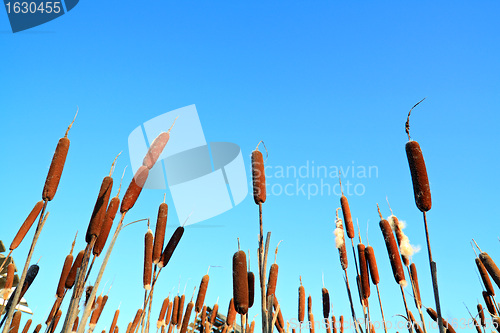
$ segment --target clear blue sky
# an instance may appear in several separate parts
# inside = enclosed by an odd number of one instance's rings
[[[497,223],[498,189],[500,185],[497,129],[500,81],[498,2],[451,1],[435,2],[362,1],[346,3],[331,1],[259,1],[105,2],[83,1],[66,15],[28,31],[12,34],[5,11],[0,10],[1,65],[0,69],[1,151],[3,158],[0,175],[3,191],[0,202],[1,239],[8,245],[40,194],[54,149],[79,105],[80,113],[70,134],[71,146],[58,193],[49,206],[50,215],[36,249],[35,262],[41,256],[39,276],[26,296],[34,312],[33,323],[44,322],[53,302],[59,272],[77,229],[79,233],[76,250],[83,249],[85,232],[100,184],[117,152],[124,151],[117,164],[115,184],[129,161],[126,138],[133,129],[157,115],[195,103],[208,141],[234,142],[240,146],[249,172],[251,150],[263,139],[269,150],[267,165],[300,167],[306,165],[376,167],[377,173],[365,178],[350,174],[346,179],[363,187],[363,194],[349,196],[353,216],[359,220],[364,242],[368,220],[370,244],[375,248],[382,280],[380,286],[387,319],[404,312],[399,290],[393,278],[378,224],[377,202],[387,217],[386,195],[396,215],[408,224],[406,232],[412,243],[423,247],[413,258],[419,270],[423,304],[434,307],[422,219],[415,205],[404,147],[407,140],[404,129],[407,111],[416,101],[428,96],[412,116],[412,137],[421,144],[427,164],[434,204],[428,215],[433,254],[438,265],[443,314],[451,318],[469,318],[462,302],[473,308],[481,294],[470,242],[473,237],[496,261],[500,260]],[[282,239],[278,256],[279,272],[277,292],[286,319],[296,317],[299,274],[313,299],[315,317],[321,318],[322,272],[331,295],[334,314],[349,317],[349,308],[333,234],[335,213],[340,201],[338,195],[317,195],[310,198],[302,195],[270,195],[264,206],[264,228],[272,232],[271,249]],[[224,312],[231,296],[231,261],[239,236],[243,248],[251,251],[252,270],[257,274],[256,255],[258,228],[258,210],[250,194],[243,203],[222,215],[189,228],[159,282],[152,317],[155,322],[163,299],[180,281],[188,296],[211,264],[224,267],[211,269],[206,303],[213,306],[218,296]],[[113,284],[107,304],[96,331],[109,328],[112,315],[121,301],[120,330],[124,330],[143,300],[142,269],[144,224],[135,224],[121,232],[102,283]],[[125,220],[149,217],[155,219],[164,191],[147,190]],[[25,241],[13,255],[19,267],[27,254],[29,241]],[[297,179],[308,184],[337,183],[339,179],[328,177],[320,179]],[[281,186],[298,181],[295,177],[269,179],[271,185]],[[168,237],[180,222],[171,208]],[[380,318],[374,289],[371,298],[373,319]],[[355,273],[352,263],[348,271],[353,286]],[[127,185],[132,176],[129,166],[124,181]],[[250,309],[250,317],[260,313],[258,306]]]

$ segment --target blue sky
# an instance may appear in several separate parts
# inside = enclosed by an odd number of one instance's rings
[[[267,165],[299,168],[306,165],[376,167],[376,177],[346,176],[365,190],[362,195],[349,196],[353,217],[358,218],[364,241],[368,221],[370,243],[375,249],[381,273],[380,287],[387,319],[405,311],[393,278],[378,224],[376,203],[381,204],[384,216],[389,216],[386,195],[396,215],[407,222],[406,232],[412,243],[421,245],[423,250],[412,258],[418,267],[423,304],[434,307],[421,213],[415,207],[404,145],[407,140],[404,129],[407,112],[421,98],[428,97],[414,112],[411,123],[412,138],[420,142],[427,164],[434,204],[428,215],[434,257],[438,265],[443,314],[451,318],[469,318],[462,302],[473,308],[481,294],[470,243],[472,237],[496,260],[500,260],[496,215],[499,188],[497,135],[500,78],[498,5],[495,1],[393,2],[276,1],[228,2],[203,1],[123,3],[86,1],[56,20],[24,32],[11,34],[6,12],[0,9],[0,38],[2,49],[0,72],[0,108],[4,125],[0,137],[3,160],[0,173],[4,191],[1,200],[2,240],[8,245],[40,195],[53,151],[78,106],[81,110],[70,134],[71,146],[58,193],[49,206],[50,215],[36,249],[35,260],[41,259],[39,276],[26,296],[34,312],[34,324],[44,321],[53,302],[59,271],[78,229],[77,251],[85,247],[84,235],[101,181],[117,153],[123,151],[115,172],[115,185],[129,160],[126,141],[131,131],[150,118],[195,103],[208,141],[234,142],[241,147],[249,175],[250,153],[261,139],[270,151]],[[264,228],[272,233],[271,249],[282,239],[278,256],[279,272],[277,293],[286,319],[296,317],[299,274],[313,299],[313,312],[320,318],[322,275],[331,294],[334,314],[349,317],[349,308],[333,234],[335,213],[340,201],[337,195],[271,195],[264,206]],[[211,269],[206,303],[212,305],[218,297],[225,312],[231,293],[231,261],[239,236],[243,249],[250,249],[252,269],[257,275],[256,254],[259,212],[250,194],[240,205],[221,215],[187,229],[172,261],[160,277],[152,314],[155,321],[162,301],[179,283],[189,296],[210,264],[224,267]],[[141,303],[144,224],[135,224],[121,232],[102,282],[114,283],[97,330],[108,329],[114,311],[121,301],[120,330],[124,330]],[[126,221],[155,216],[165,191],[145,190]],[[276,177],[269,182],[277,187],[296,182],[337,184],[339,178],[306,179]],[[26,255],[33,230],[13,256],[19,267]],[[170,209],[168,237],[180,222]],[[372,315],[380,319],[376,296],[372,292]],[[132,177],[129,166],[124,181],[126,186]],[[348,270],[353,285],[355,273],[352,264]],[[256,306],[250,310],[251,317],[261,312]]]

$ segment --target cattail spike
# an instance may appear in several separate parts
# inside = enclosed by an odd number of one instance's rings
[[[76,242],[77,234],[78,236],[78,231],[77,231],[74,239],[72,243],[71,250],[70,249],[70,254],[71,256]]]
[[[477,259],[478,256],[473,244],[472,241],[470,242],[471,246],[472,247],[476,257]]]
[[[410,110],[408,114],[406,123],[405,124],[405,131],[407,135],[409,140],[411,140],[409,130],[410,130],[410,126],[409,121],[412,110],[417,106],[423,101],[427,98],[425,96],[424,98],[414,105]]]
[[[472,239],[472,240],[478,249],[481,253],[483,252],[478,245],[474,239]]]
[[[110,170],[109,177],[111,177],[114,171],[115,165],[116,162],[118,157],[120,156],[122,152],[119,152],[117,156],[115,158],[111,166]],[[111,331],[110,333],[112,333]]]
[[[278,247],[282,241],[283,240],[280,240],[277,245],[275,251],[275,259],[274,263],[276,264],[277,257],[278,251]]]
[[[178,115],[174,120],[171,126],[168,130],[167,133],[169,133],[173,127],[176,121],[179,117]]]
[[[383,219],[382,212],[381,214],[380,208],[377,202],[377,208],[380,219]]]
[[[342,186],[341,177],[341,172],[339,169],[339,182],[341,190],[341,194],[342,196],[344,195]]]
[[[71,128],[72,127],[75,120],[77,116],[79,109],[78,105],[77,108],[77,110],[74,117],[72,121],[69,125],[65,133],[64,137],[68,137],[67,136]]]

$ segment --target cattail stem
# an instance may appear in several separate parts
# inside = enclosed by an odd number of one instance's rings
[[[407,318],[410,318],[410,314],[407,303],[406,298],[404,292],[403,286],[401,285],[400,284],[400,289],[401,291],[404,304],[407,316]],[[409,325],[411,326],[408,327],[409,333],[413,333],[413,326]]]
[[[416,306],[419,313],[420,318],[422,323],[422,328],[424,333],[428,333],[427,332],[425,324],[425,321],[422,310],[422,305],[421,305],[419,300],[416,301]],[[415,300],[417,296],[416,294],[417,292],[416,286],[414,282],[415,277],[412,275],[411,271],[410,266],[406,266],[407,268],[410,279],[412,289]]]
[[[44,215],[44,214],[48,201],[44,201],[44,202],[35,234],[33,238],[23,270],[22,274],[17,287],[13,295],[10,296],[14,298],[11,306],[3,319],[6,319],[5,325],[2,332],[4,333],[8,333],[10,329],[12,318],[14,314],[15,309],[19,301],[22,288],[23,284],[24,284],[30,263],[36,244],[49,214],[48,212]]]
[[[85,284],[87,281],[94,264],[96,257],[95,255],[94,255],[91,262],[90,266],[86,274],[86,276],[84,282]]]
[[[349,300],[351,308],[351,312],[355,326],[357,332],[359,333],[359,329],[357,323],[357,321],[355,313],[354,306],[353,302],[350,288],[348,279],[347,270],[344,270],[345,276],[345,282],[347,290]]]
[[[445,331],[441,314],[441,310],[439,296],[437,277],[437,271],[436,264],[433,260],[432,257],[430,241],[427,222],[426,212],[424,210],[423,215],[424,225],[425,229],[427,246],[432,280],[435,302],[436,306],[437,320],[439,328],[440,333],[445,333]]]
[[[108,247],[106,254],[104,258],[99,272],[95,283],[89,298],[90,300],[87,304],[82,315],[78,329],[76,333],[84,333],[86,323],[90,314],[92,306],[93,300],[97,292],[98,287],[107,264],[113,248],[117,238],[119,234],[122,229],[123,221],[126,215],[125,211],[121,216],[121,217],[114,234]],[[63,327],[62,333],[68,333],[71,328],[69,324],[66,328],[66,321],[65,323],[65,327]],[[74,320],[74,318],[68,322],[72,323]],[[83,262],[82,265],[83,268]]]
[[[381,311],[382,321],[383,321],[384,329],[385,333],[387,333],[387,328],[384,314],[382,305],[380,293],[379,289],[378,284],[376,284],[376,288],[379,301],[379,303]]]

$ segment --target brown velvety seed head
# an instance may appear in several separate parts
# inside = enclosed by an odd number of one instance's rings
[[[485,317],[483,308],[481,304],[479,303],[477,306],[478,314],[481,322],[481,326],[484,327],[485,327],[486,323],[485,322]]]
[[[308,314],[312,312],[312,298],[310,294],[308,297],[307,307],[308,305]]]
[[[10,329],[9,333],[18,333],[20,324],[21,316],[21,311],[15,311],[11,322]]]
[[[137,200],[147,179],[149,173],[149,169],[145,166],[141,166],[136,172],[127,189],[123,197],[120,209],[120,211],[122,214],[126,212],[132,208]]]
[[[206,294],[209,281],[209,275],[207,274],[202,277],[202,278],[199,289],[198,288],[198,293],[195,305],[195,312],[199,314],[203,306]]]
[[[37,202],[32,210],[21,226],[19,230],[10,245],[9,250],[13,250],[17,248],[24,238],[36,219],[40,213],[42,208],[43,208],[43,201],[38,201],[40,202]]]
[[[120,198],[116,197],[111,198],[103,220],[102,226],[96,241],[93,248],[93,254],[98,257],[101,253],[105,245],[115,217],[120,204]]]
[[[4,289],[7,290],[11,289],[13,285],[14,277],[16,268],[14,263],[12,262],[8,264],[7,269],[7,274],[5,282]],[[4,295],[4,299],[7,299],[9,295],[8,294],[10,293],[5,293]]]
[[[164,249],[160,260],[157,266],[161,268],[166,266],[170,260],[172,256],[174,251],[183,235],[184,231],[184,227],[181,226],[177,227],[177,228]]]
[[[58,187],[64,166],[69,148],[70,144],[70,140],[66,137],[62,137],[64,138],[59,139],[49,170],[44,186],[42,193],[42,199],[45,201],[51,201],[55,195]]]
[[[328,318],[330,311],[330,300],[329,293],[327,289],[323,287],[322,290],[322,294],[323,312],[323,318],[326,319]]]
[[[495,296],[494,288],[493,287],[487,271],[486,269],[479,258],[476,258],[475,261],[482,280],[486,290],[490,296]]]
[[[380,281],[380,279],[376,260],[373,247],[369,246],[368,245],[365,249],[365,255],[368,265],[370,273],[370,276],[373,284],[377,285]]]
[[[182,295],[180,298],[178,306],[179,306],[179,308],[177,314],[177,329],[181,329],[180,328],[182,324],[183,316],[183,312],[185,299],[185,295]]]
[[[497,312],[493,302],[489,294],[485,291],[482,292],[483,298],[484,300],[488,310],[491,313],[489,314],[497,315]]]
[[[412,140],[406,143],[405,148],[410,169],[414,192],[415,201],[418,209],[423,212],[429,211],[432,206],[431,193],[425,164],[422,152],[418,142]]]
[[[499,269],[493,260],[486,252],[479,253],[479,257],[481,261],[491,277],[500,289],[500,271]]]
[[[404,271],[403,267],[399,253],[398,247],[391,227],[388,221],[384,219],[382,219],[379,224],[385,241],[394,277],[397,283],[399,284],[403,281],[405,281]]]
[[[143,312],[142,309],[138,309],[135,316],[133,321],[131,325],[130,326],[129,332],[133,333],[138,325]]]
[[[56,296],[59,298],[62,298],[64,294],[65,290],[65,283],[70,272],[73,259],[73,255],[69,254],[70,255],[67,255],[65,259],[60,277],[60,278],[56,292]]]
[[[227,325],[232,326],[236,318],[236,313],[237,313],[234,306],[234,300],[235,299],[231,298],[228,308],[228,312],[226,320]]]
[[[89,244],[93,236],[98,237],[101,230],[104,219],[108,205],[109,200],[112,189],[113,184],[113,180],[110,176],[106,176],[102,181],[98,196],[91,217],[89,225],[87,230],[85,239]]]
[[[60,308],[57,312],[57,314],[55,316],[54,323],[49,333],[51,333],[55,332],[57,326],[62,315],[62,311]]]
[[[251,156],[252,168],[253,190],[254,200],[256,204],[263,203],[266,201],[266,185],[264,164],[263,157],[262,153],[257,150],[253,150]]]
[[[42,327],[41,323],[40,325],[39,323],[35,328],[34,332],[32,333],[39,333]]]
[[[161,258],[164,242],[165,233],[167,221],[168,211],[168,205],[165,203],[161,203],[159,207],[157,221],[156,225],[153,249],[153,263],[158,264]]]
[[[357,246],[359,262],[360,272],[360,277],[362,289],[362,293],[363,299],[368,299],[370,295],[370,290],[369,275],[367,262],[365,254],[365,246],[362,244],[358,244]]]
[[[278,272],[278,268],[279,268],[277,264],[273,263],[270,268],[269,276],[268,280],[266,296],[268,297],[275,294],[277,282]]]
[[[203,306],[201,312],[201,316],[200,320],[202,327],[204,327],[206,323],[207,311],[207,307],[205,306]]]
[[[170,136],[169,132],[161,132],[153,141],[150,146],[143,160],[143,165],[149,169],[151,169],[157,161],[168,141]]]
[[[77,255],[68,274],[67,278],[65,282],[65,288],[70,290],[73,286],[75,282],[77,271],[77,269],[81,266],[84,254],[84,250],[81,250]]]
[[[186,309],[183,319],[181,328],[180,333],[186,333],[187,331],[188,326],[189,322],[193,307],[194,307],[194,302],[190,301],[187,306]]]
[[[350,209],[348,202],[348,199],[343,195],[342,194],[340,201],[343,215],[345,228],[347,235],[352,240],[355,236],[354,228],[352,219]]]
[[[179,296],[175,296],[174,298],[172,314],[171,318],[171,322],[173,325],[177,325],[178,314],[179,308],[179,304],[180,298]]]
[[[174,302],[170,301],[167,307],[167,309],[165,317],[165,325],[169,325],[172,314],[173,308],[173,303]]]
[[[144,241],[145,245],[144,256],[144,260],[143,281],[143,285],[145,290],[150,290],[151,288],[152,265],[152,259],[153,243],[154,237],[152,232],[149,228],[145,235]]]
[[[117,328],[116,326],[120,311],[121,310],[117,309],[114,314],[112,322],[110,327],[109,332],[114,332],[115,328]]]
[[[32,319],[29,319],[26,323],[22,331],[22,333],[28,333],[28,331],[32,323]]]
[[[299,286],[298,295],[298,316],[299,322],[303,322],[305,318],[305,290],[303,286],[301,286],[303,285]]]
[[[418,307],[422,303],[421,301],[421,297],[419,287],[418,277],[415,263],[412,263],[410,266],[411,277],[414,290],[414,293],[416,305]]]
[[[456,333],[452,325],[451,325],[443,318],[442,317],[443,325],[448,332],[452,333]],[[437,314],[435,310],[431,308],[428,308],[426,309],[429,316],[430,316],[433,321],[437,322]]]
[[[218,310],[218,304],[215,304],[212,310],[210,317],[210,323],[212,326],[215,322],[216,316],[217,318]]]
[[[165,322],[164,318],[168,307],[169,301],[169,297],[165,298],[162,304],[162,305],[157,322],[157,328],[164,326]]]
[[[252,307],[254,303],[255,287],[255,276],[252,271],[251,273],[250,270],[247,275],[248,285],[248,293],[249,301],[248,308],[250,308]]]

